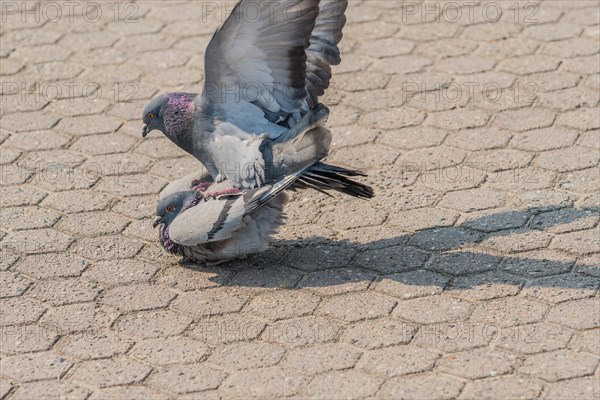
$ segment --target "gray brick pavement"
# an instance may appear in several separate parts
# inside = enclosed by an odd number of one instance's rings
[[[213,269],[189,265],[163,253],[150,226],[158,192],[171,180],[192,171],[197,164],[163,137],[141,138],[140,113],[146,101],[161,90],[199,90],[203,77],[203,51],[226,3],[193,1],[121,3],[101,2],[102,16],[92,3],[75,4],[72,15],[61,1],[36,9],[36,2],[2,1],[0,33],[1,92],[0,169],[0,247],[1,399],[64,398],[83,399],[246,398],[250,397],[467,399],[482,398],[592,399],[600,396],[599,338],[600,326],[598,210],[600,206],[599,7],[596,1],[448,2],[351,1],[343,46],[344,58],[325,101],[332,106],[333,148],[330,161],[366,170],[378,196],[371,203],[298,192],[288,208],[290,220],[277,237],[273,250]]]

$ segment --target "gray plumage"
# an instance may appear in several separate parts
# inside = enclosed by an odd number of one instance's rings
[[[217,191],[231,185],[228,181],[213,184],[205,193],[193,190],[177,191],[179,187],[189,186],[197,177],[192,175],[181,179],[161,192],[161,199],[157,207],[157,219],[154,226],[160,226],[160,242],[167,251],[200,263],[214,264],[237,258],[242,258],[252,253],[266,249],[269,238],[284,221],[283,207],[288,198],[283,191],[296,181],[305,171],[301,170],[284,177],[272,184],[256,189],[250,189],[234,195],[225,195],[214,198],[207,198],[206,193]]]
[[[201,161],[216,181],[228,180],[242,188],[255,188],[282,177],[291,169],[300,169],[303,165],[315,164],[307,172],[306,178],[297,182],[294,187],[310,187],[319,190],[336,190],[358,197],[372,198],[372,189],[348,178],[360,175],[355,171],[314,162],[327,154],[331,140],[329,131],[323,127],[329,112],[318,100],[328,87],[331,79],[331,65],[337,65],[341,60],[338,46],[346,20],[344,15],[348,0],[283,0],[276,2],[265,0],[241,0],[230,16],[214,35],[205,52],[205,80],[203,94],[177,93],[163,94],[152,100],[144,110],[144,136],[153,129],[161,130],[169,139]],[[316,127],[320,127],[313,134],[302,136],[306,147],[295,155],[288,150],[298,147],[290,142]],[[260,9],[259,18],[250,20],[243,12],[249,4]]]

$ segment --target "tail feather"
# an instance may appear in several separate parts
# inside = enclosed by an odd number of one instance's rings
[[[357,198],[370,199],[374,197],[374,192],[372,188],[364,184],[354,181],[349,177],[366,176],[366,175],[358,171],[348,169],[319,162],[310,167],[298,180],[294,185],[295,188],[302,188],[307,187],[319,190],[321,192],[330,190],[334,190]]]

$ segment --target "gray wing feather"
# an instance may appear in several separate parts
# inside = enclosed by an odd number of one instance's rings
[[[235,200],[213,200],[204,202],[185,211],[175,219],[169,227],[169,234],[172,240],[177,243],[186,246],[192,246],[205,243],[222,240],[229,238],[234,231],[239,228],[243,218],[245,209],[242,196]]]
[[[269,0],[242,0],[222,26],[214,35],[205,53],[205,78],[204,99],[213,107],[221,107],[226,113],[230,105],[238,100],[254,104],[264,112],[261,118],[266,121],[265,113],[278,114],[285,119],[288,114],[299,110],[307,97],[306,82],[306,53],[319,11],[319,0],[287,0],[276,3]],[[258,7],[260,12],[258,20],[253,20],[244,14],[249,6]],[[235,95],[223,96],[224,89],[237,91]]]
[[[169,228],[170,237],[174,242],[186,246],[193,246],[205,243],[220,241],[230,238],[243,224],[244,217],[253,213],[271,201],[291,185],[306,172],[306,167],[294,173],[284,177],[272,185],[266,185],[258,189],[248,190],[244,194],[228,199],[219,199],[203,202],[185,211],[175,219]]]
[[[307,57],[307,69],[306,86],[308,93],[308,106],[311,108],[318,104],[318,97],[323,95],[326,89],[329,87],[332,74],[331,65],[337,65],[341,62],[340,51],[338,44],[342,38],[342,31],[346,23],[345,11],[346,11],[348,4],[347,0],[321,0],[319,9],[319,13],[310,41],[310,45],[306,51]]]

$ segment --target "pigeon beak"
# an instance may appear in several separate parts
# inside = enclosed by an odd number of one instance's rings
[[[155,228],[162,223],[162,219],[163,218],[159,217],[154,221],[153,226],[153,228]]]
[[[145,138],[147,137],[145,136],[147,136],[149,132],[148,128],[148,124],[144,124],[143,128],[142,137]]]

